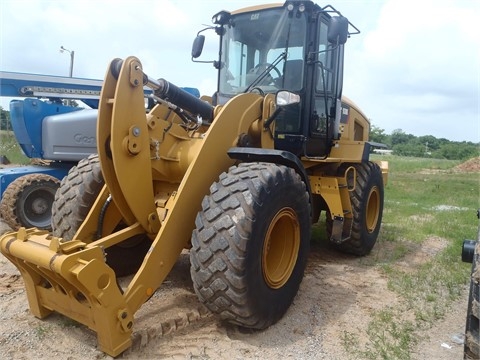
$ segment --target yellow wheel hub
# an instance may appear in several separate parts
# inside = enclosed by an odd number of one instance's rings
[[[366,210],[366,227],[368,232],[371,233],[375,230],[379,218],[380,204],[380,195],[378,187],[374,186],[371,190],[368,196]]]
[[[297,217],[293,209],[289,208],[283,208],[274,217],[269,226],[266,234],[262,256],[262,268],[264,278],[268,286],[274,289],[278,289],[285,285],[292,273],[295,266],[300,246],[300,229]]]

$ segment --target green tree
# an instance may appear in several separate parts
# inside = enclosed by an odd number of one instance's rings
[[[10,130],[12,129],[10,119],[10,112],[3,109],[4,108],[0,106],[0,130]]]
[[[389,135],[385,133],[385,130],[372,124],[370,128],[369,140],[373,142],[383,143],[384,144],[389,145],[391,144],[390,137]]]
[[[396,155],[403,156],[420,157],[424,157],[429,156],[425,154],[425,149],[423,145],[414,142],[410,142],[408,143],[404,143],[398,144],[393,147],[393,153]]]
[[[401,129],[395,129],[394,131],[393,129],[391,136],[391,140],[392,146],[394,146],[398,144],[403,144],[407,143],[413,139],[415,138],[415,136],[411,134],[407,134]]]
[[[453,160],[462,160],[480,156],[480,145],[469,142],[449,142],[451,143],[443,144],[433,155],[437,158],[443,158]]]
[[[428,157],[453,160],[465,160],[471,158],[480,156],[480,143],[465,142],[454,142],[444,138],[437,138],[431,135],[417,136],[405,133],[402,129],[397,129],[393,130],[391,135],[386,134],[384,130],[372,124],[370,131],[370,141],[387,144],[392,149],[394,154],[401,156],[424,157]]]
[[[425,147],[425,151],[426,153],[435,151],[439,149],[440,147],[440,142],[438,139],[431,135],[427,135],[425,136],[421,136],[417,138],[417,141],[419,145],[423,145]]]

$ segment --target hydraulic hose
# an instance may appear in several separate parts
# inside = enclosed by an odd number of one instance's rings
[[[102,236],[102,232],[105,215],[108,208],[112,200],[112,196],[110,194],[107,199],[103,205],[100,212],[98,221],[97,230],[97,239],[100,239]]]

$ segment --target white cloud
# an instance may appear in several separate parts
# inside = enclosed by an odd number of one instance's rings
[[[337,0],[333,5],[363,31],[347,41],[344,93],[355,101],[372,120],[375,125],[389,132],[399,128],[416,135],[429,134],[454,140],[480,141],[479,117],[480,57],[480,38],[476,29],[480,13],[480,1],[468,0]],[[180,86],[198,87],[203,94],[211,95],[216,88],[216,72],[212,65],[192,63],[190,57],[191,44],[198,31],[210,24],[212,15],[220,10],[232,10],[256,4],[258,0],[217,1],[171,0],[1,0],[0,5],[0,70],[68,76],[69,70],[69,53],[59,54],[60,45],[75,51],[74,76],[101,79],[110,61],[117,57],[137,56],[142,62],[145,71],[152,77],[162,77]],[[213,60],[217,53],[218,40],[213,33],[208,33],[203,59]]]
[[[399,128],[416,135],[431,135],[457,140],[480,141],[479,116],[479,103],[480,39],[477,34],[477,22],[480,17],[480,3],[472,1],[427,0],[415,1],[387,0],[382,7],[376,24],[364,35],[362,46],[356,49],[353,57],[347,58],[348,68],[346,87],[354,90],[353,99],[358,95],[360,107],[365,104],[365,111],[373,120],[374,124],[390,132],[394,129]]]

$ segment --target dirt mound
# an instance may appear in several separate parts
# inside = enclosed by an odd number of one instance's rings
[[[476,157],[468,160],[461,164],[457,165],[454,169],[455,171],[462,172],[480,172],[480,157]]]

